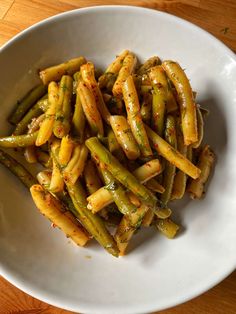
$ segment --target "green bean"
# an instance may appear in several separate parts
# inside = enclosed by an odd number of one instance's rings
[[[118,142],[114,133],[112,129],[110,127],[108,130],[108,147],[110,152],[122,163],[124,163],[126,160],[126,158],[122,149]]]
[[[38,135],[36,141],[35,145],[37,146],[41,146],[45,144],[50,138],[52,136],[55,117],[57,109],[58,99],[58,86],[56,82],[53,81],[49,83],[48,88],[48,107],[46,112],[45,113],[45,118],[43,122],[41,123]]]
[[[144,183],[150,180],[154,177],[161,173],[163,169],[162,170],[162,166],[159,160],[157,159],[152,159],[141,166],[137,168],[133,171],[133,175],[142,183]]]
[[[6,147],[10,148],[21,147],[25,147],[29,146],[34,145],[38,134],[38,131],[35,132],[31,134],[17,135],[16,135],[5,137],[0,138],[0,147]]]
[[[162,156],[171,163],[191,177],[195,179],[199,177],[201,172],[199,168],[198,168],[193,164],[185,157],[170,145],[156,133],[150,128],[146,125],[146,130],[149,138],[153,146],[160,155]]]
[[[84,246],[89,239],[89,237],[80,226],[78,222],[73,215],[64,208],[64,204],[53,195],[49,192],[45,191],[43,187],[39,184],[34,184],[30,189],[31,195],[36,206],[42,214],[52,222],[56,226],[66,234],[66,236],[71,238],[77,245]]]
[[[71,77],[67,75],[63,75],[60,82],[58,99],[57,108],[54,124],[53,128],[53,132],[56,137],[61,138],[69,133],[70,129],[71,104],[73,82]]]
[[[153,179],[151,179],[147,182],[144,184],[148,187],[147,188],[154,192],[162,194],[163,192],[164,194],[165,189],[157,180],[156,181],[154,177]]]
[[[106,88],[110,91],[112,91],[113,86],[116,80],[118,74],[123,64],[123,62],[125,58],[129,52],[128,50],[125,50],[118,56],[116,58],[107,68],[104,74],[99,77],[99,87],[102,88]]]
[[[40,172],[37,174],[37,179],[40,184],[45,190],[49,192],[54,196],[62,203],[63,209],[63,213],[72,220],[72,222],[76,224],[87,237],[87,241],[91,237],[88,232],[82,225],[76,217],[76,210],[70,197],[68,194],[68,192],[64,190],[60,192],[54,193],[53,193],[49,190],[52,174],[53,173],[49,170],[45,170]]]
[[[72,133],[78,140],[81,144],[83,141],[84,137],[85,121],[86,123],[85,116],[83,110],[82,104],[78,92],[76,92],[76,100],[74,112],[72,120]]]
[[[142,119],[146,124],[150,125],[152,113],[152,95],[149,93],[145,93],[143,96],[142,105],[141,103],[141,108],[140,112],[141,112]]]
[[[24,154],[25,158],[28,163],[36,163],[37,161],[36,151],[36,147],[34,144],[33,146],[29,146],[25,148]],[[45,118],[45,114],[42,114],[36,118],[34,118],[31,122],[28,127],[28,134],[31,134],[39,130],[40,126],[40,125]]]
[[[166,164],[163,177],[163,186],[165,189],[164,193],[161,194],[161,201],[163,206],[165,207],[169,201],[170,200],[173,186],[176,168],[176,166],[169,162],[166,162]],[[165,134],[165,138],[167,142],[168,143],[175,149],[177,148],[176,129],[176,125],[174,116],[168,115],[166,121]]]
[[[13,124],[15,124],[19,123],[24,116],[31,107],[47,92],[46,86],[40,85],[33,89],[19,102],[15,111],[11,116],[9,119],[9,122]]]
[[[52,161],[50,157],[47,153],[43,151],[38,148],[37,150],[36,148],[36,153],[37,161],[46,168],[52,168]]]
[[[54,66],[47,68],[43,70],[39,73],[41,79],[45,85],[52,81],[59,81],[63,75],[72,75],[76,72],[79,71],[81,65],[85,63],[86,63],[86,59],[83,57],[79,57],[67,61],[67,62]]]
[[[115,242],[113,238],[108,231],[105,226],[102,220],[99,216],[95,215],[87,209],[87,205],[86,194],[79,180],[74,184],[72,184],[68,181],[66,184],[69,195],[73,203],[74,207],[73,213],[79,220],[84,227],[100,244],[102,246],[111,254],[117,258],[119,254],[119,251]],[[58,153],[59,147],[56,142],[56,145],[52,145],[51,150],[52,156],[55,161],[58,165],[60,167],[58,160]]]
[[[123,84],[122,89],[123,94],[129,123],[133,134],[139,146],[141,153],[144,157],[152,156],[153,155],[149,142],[144,125],[142,119],[140,111],[140,106],[138,97],[137,93],[132,76],[130,75]]]
[[[103,186],[103,187],[100,188],[87,197],[87,199],[88,203],[87,208],[93,212],[91,213],[97,213],[97,212],[102,210],[105,206],[106,207],[112,203],[113,203],[113,199],[107,188]]]
[[[127,50],[125,50],[121,52],[120,55],[118,55],[114,61],[108,66],[105,72],[106,73],[119,73],[120,70],[123,64],[123,62],[125,58],[130,52]]]
[[[177,199],[181,199],[184,195],[186,187],[187,179],[187,175],[183,172],[180,170],[179,169],[176,173],[173,184],[173,186],[171,198],[172,200]],[[177,133],[177,146],[178,150],[182,155],[186,157],[187,156],[187,152],[189,148],[189,145],[188,147],[184,145],[184,141],[183,136],[181,129],[180,122],[181,121],[177,120],[177,125],[176,129]]]
[[[193,144],[192,145],[193,148],[198,148],[201,144],[203,139],[204,131],[204,122],[201,110],[198,106],[196,110],[197,118],[198,134],[198,141]]]
[[[112,203],[113,201],[111,194],[109,193],[109,189],[107,186],[103,186],[98,189],[87,198],[88,202],[88,209],[92,210],[93,214],[99,211],[104,207]],[[155,159],[148,162],[137,168],[137,164],[135,169],[132,173],[136,178],[142,184],[148,180],[152,181],[151,177],[155,176],[162,171],[160,163],[158,159]],[[131,202],[137,207],[141,204],[139,200],[132,192],[128,191],[128,196]],[[163,190],[163,187],[159,185],[158,186],[158,193],[162,187]],[[155,184],[155,188],[157,188],[156,186]]]
[[[169,61],[164,61],[162,65],[167,74],[167,75],[175,87],[178,94],[178,100],[180,107],[181,117],[181,121],[185,145],[189,145],[195,143],[198,139],[198,135],[196,113],[196,107],[193,96],[192,90],[188,79],[184,71],[177,62]]]
[[[125,215],[125,214],[135,212],[137,207],[133,205],[130,201],[127,195],[125,190],[119,182],[118,183],[109,171],[107,171],[101,164],[101,169],[102,173],[106,186],[106,187],[111,195],[120,212]]]
[[[136,230],[140,227],[143,219],[146,213],[148,212],[149,208],[146,204],[141,204],[141,205],[137,210],[135,213],[124,215],[116,231],[115,236],[114,236],[117,243],[117,245],[120,251],[121,256],[125,254],[125,251],[129,242],[135,231]]]
[[[87,209],[87,205],[86,196],[81,184],[77,181],[75,185],[71,185],[67,183],[67,187],[69,194],[71,198],[76,211],[75,213],[77,217],[85,228],[109,253],[116,257],[119,255],[119,251],[115,242],[113,238],[107,230],[102,220],[99,216],[93,214]]]
[[[69,162],[71,158],[72,154],[75,144],[75,143],[68,135],[64,137],[63,137],[61,141],[59,153],[58,160],[59,158],[59,163],[63,166],[61,167],[66,167]]]
[[[93,94],[95,98],[97,108],[99,111],[102,117],[107,124],[110,124],[109,119],[110,121],[110,113],[107,108],[102,95],[101,91],[95,78],[95,71],[93,63],[89,62],[88,62],[81,67],[81,75],[83,80],[87,86],[91,91]]]
[[[152,113],[152,128],[156,131],[158,135],[162,136],[163,135],[164,127],[165,116],[166,108],[166,93],[164,92],[163,91],[161,87],[154,86],[153,89],[153,94]]]
[[[124,59],[124,60],[120,69],[116,80],[112,90],[114,96],[119,97],[117,98],[122,98],[122,86],[128,77],[129,76],[133,73],[137,63],[137,59],[135,55],[134,54],[129,52]]]
[[[29,173],[27,169],[12,157],[6,153],[4,151],[0,150],[0,163],[10,170],[27,188],[29,188],[33,185],[37,183],[37,180]]]
[[[122,148],[128,159],[133,160],[137,159],[140,155],[140,152],[139,147],[136,142],[126,118],[124,116],[114,115],[115,116],[111,116],[110,121],[111,126],[114,133],[118,142]]]
[[[145,227],[149,227],[152,223],[155,215],[154,210],[153,212],[150,208],[145,214],[142,220],[142,226]]]
[[[145,95],[145,94],[153,92],[152,91],[152,86],[148,84],[144,83],[146,84],[143,83],[141,86],[141,87],[140,91],[141,95]]]
[[[176,224],[169,218],[165,219],[157,219],[156,222],[156,226],[159,231],[164,234],[167,238],[172,239],[174,238],[180,227]]]
[[[48,99],[48,94],[47,94],[41,98],[38,102],[39,108],[44,112],[46,112],[48,108],[49,104]]]
[[[28,111],[19,123],[17,123],[16,127],[13,133],[13,135],[21,135],[27,132],[28,126],[34,118],[35,118],[42,114],[45,110],[42,109],[42,102],[47,102],[47,99],[44,98],[48,96],[46,95],[45,95]]]
[[[100,179],[98,174],[97,169],[93,161],[90,158],[86,164],[86,166],[84,170],[84,177],[87,189],[90,195],[91,194],[92,194],[98,190],[102,185],[102,183]]]
[[[103,136],[104,134],[104,130],[103,125],[102,118],[96,104],[96,100],[94,95],[92,92],[82,80],[78,81],[77,92],[79,94],[84,113],[85,115],[92,132],[95,135],[99,134],[98,133]]]
[[[205,145],[202,150],[200,154],[197,166],[201,169],[201,174],[199,178],[195,180],[191,180],[188,185],[187,190],[187,191],[192,199],[200,199],[202,196],[204,191],[204,187],[208,179],[214,164],[215,160],[215,155],[213,151],[211,149],[209,145]]]
[[[177,93],[175,89],[176,88],[173,88],[171,84],[169,79],[167,79],[167,103],[166,105],[167,113],[173,113],[179,110],[179,107],[176,100],[178,96],[177,97]]]
[[[123,101],[121,99],[114,96],[112,96],[108,94],[103,94],[104,101],[105,101],[108,108],[112,115],[119,115],[123,114],[123,108],[124,110]]]
[[[78,82],[82,79],[81,74],[80,70],[79,72],[78,70],[75,74],[74,72],[73,78],[74,82],[73,80],[73,94],[76,94],[77,86],[78,86]]]
[[[152,126],[154,130],[155,131],[156,131],[158,135],[162,136],[164,131],[164,127],[166,108],[168,100],[168,93],[167,95],[168,88],[168,84],[166,75],[164,69],[160,66],[156,66],[150,70],[149,75],[153,88],[153,93],[152,114]]]
[[[98,83],[99,81],[99,88],[104,89],[102,88],[107,88],[105,89],[109,92],[112,92],[113,87],[118,75],[118,74],[113,73],[109,72],[108,72],[106,73],[105,73],[100,77]]]
[[[151,68],[160,64],[161,62],[160,58],[156,56],[152,56],[154,57],[149,58],[145,63],[140,66],[137,72],[138,75],[142,75],[147,73]]]
[[[140,183],[138,181],[126,168],[122,166],[119,162],[99,141],[96,137],[88,138],[85,143],[95,158],[100,160],[100,162],[104,163],[108,171],[110,171],[113,176],[121,183],[129,189],[135,194],[139,197],[145,202],[151,206],[155,207],[157,202],[156,197],[144,186]]]

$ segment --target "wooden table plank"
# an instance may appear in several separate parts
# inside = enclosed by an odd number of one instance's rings
[[[15,0],[1,0],[0,5],[0,19],[3,19],[5,15],[10,8],[14,1]]]
[[[105,0],[37,0],[0,0],[0,46],[20,31],[33,24],[45,18],[64,11],[87,6],[110,4],[121,4],[136,5],[156,9],[167,12],[186,19],[200,26],[213,34],[236,52],[236,1],[234,0],[162,0],[144,0],[140,1],[132,0],[111,1]],[[236,314],[236,271],[234,273],[217,286],[201,296],[174,308],[159,312],[159,314]],[[0,277],[0,314],[14,314],[18,313],[33,314],[39,313],[50,314],[72,314],[70,312],[56,308],[29,296],[10,284],[4,279]]]

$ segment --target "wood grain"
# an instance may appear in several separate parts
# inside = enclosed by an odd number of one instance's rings
[[[111,1],[105,0],[46,0],[0,0],[0,45],[18,32],[31,25],[45,18],[61,12],[87,6],[114,4],[112,5],[136,5],[156,9],[170,13],[190,21],[200,26],[214,35],[221,40],[233,50],[236,51],[236,0],[226,0],[222,1],[218,0],[136,0],[115,0]]]
[[[20,31],[37,22],[43,19],[61,12],[87,6],[114,4],[112,5],[136,5],[156,9],[170,13],[190,21],[198,25],[211,33],[221,40],[232,49],[236,52],[236,0],[230,0],[144,0],[140,1],[132,0],[114,1],[100,0],[40,0],[0,0],[0,46]],[[159,314],[236,314],[236,271],[234,273],[217,286],[201,296],[174,308],[159,312]],[[0,314],[36,314],[40,313],[47,314],[71,314],[71,312],[56,308],[38,300],[26,294],[10,284],[4,279],[0,277]]]

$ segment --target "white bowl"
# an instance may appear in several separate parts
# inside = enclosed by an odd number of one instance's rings
[[[128,256],[117,259],[109,255],[95,243],[85,248],[79,248],[68,242],[61,232],[50,227],[50,223],[35,209],[28,191],[7,171],[1,167],[0,222],[0,239],[1,273],[6,279],[24,291],[46,302],[69,310],[90,313],[114,314],[145,313],[170,307],[186,301],[204,292],[219,282],[234,270],[236,263],[236,170],[235,162],[236,144],[236,62],[234,54],[218,40],[198,27],[171,15],[142,8],[132,7],[106,6],[108,7],[95,7],[67,12],[41,22],[18,35],[0,50],[0,102],[1,106],[0,127],[1,135],[6,134],[9,129],[6,119],[17,99],[21,98],[38,80],[36,70],[82,54],[103,68],[111,62],[116,54],[126,48],[132,50],[142,59],[158,54],[163,59],[178,60],[191,80],[192,88],[197,91],[198,101],[210,110],[211,114],[206,124],[206,138],[217,154],[217,164],[205,199],[201,201],[185,201],[176,207],[176,218],[184,227],[184,231],[174,240],[167,240],[154,229],[141,232],[133,238]]]

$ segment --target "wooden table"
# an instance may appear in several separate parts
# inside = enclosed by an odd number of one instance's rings
[[[106,4],[125,4],[136,5],[165,11],[183,18],[192,22],[200,26],[210,32],[221,40],[233,50],[236,51],[236,0],[230,0],[145,0],[140,1],[132,0],[115,1],[99,0],[90,1],[84,0],[0,0],[0,46],[16,34],[27,27],[43,19],[61,12],[81,7]],[[159,314],[236,314],[236,271],[234,273],[217,286],[201,296],[184,304],[171,309],[159,312]],[[33,298],[11,285],[4,279],[0,277],[0,314],[10,314],[23,313],[31,314],[42,313],[46,314],[72,313],[67,311],[58,309]]]

